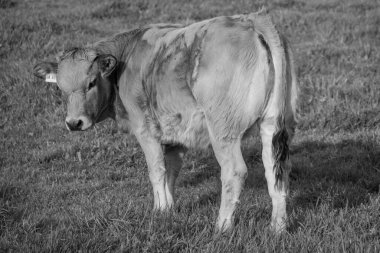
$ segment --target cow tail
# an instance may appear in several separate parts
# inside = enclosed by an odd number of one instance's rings
[[[273,58],[274,64],[275,80],[274,89],[276,89],[279,94],[278,98],[279,102],[279,109],[276,121],[276,130],[273,136],[272,141],[272,150],[274,161],[275,182],[275,186],[282,188],[283,176],[285,170],[289,168],[286,167],[286,162],[289,157],[289,134],[286,127],[285,118],[288,96],[286,77],[286,63],[284,45],[282,42],[279,47],[279,52],[277,58]]]
[[[275,185],[277,187],[282,187],[282,181],[285,170],[287,171],[286,164],[289,154],[289,149],[288,145],[289,141],[289,134],[286,127],[285,120],[285,116],[287,108],[287,102],[289,99],[286,78],[286,72],[287,68],[286,63],[287,46],[285,41],[281,38],[270,17],[270,16],[259,13],[254,16],[255,22],[259,32],[263,37],[269,48],[273,63],[274,71],[273,99],[271,103],[272,110],[274,113],[270,115],[274,119],[275,129],[272,140],[272,150],[274,161]]]

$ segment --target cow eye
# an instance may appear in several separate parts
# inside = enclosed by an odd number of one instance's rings
[[[96,80],[94,80],[90,82],[88,86],[88,90],[89,90],[96,86]]]

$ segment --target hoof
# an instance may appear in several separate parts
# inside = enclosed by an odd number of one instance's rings
[[[270,231],[274,232],[276,234],[283,234],[281,233],[286,232],[286,227],[287,227],[285,222],[280,222],[282,223],[277,222],[273,222],[273,220],[270,225]]]
[[[231,232],[233,227],[232,221],[230,219],[226,219],[222,220],[218,219],[218,221],[216,223],[214,231],[215,234],[226,234]]]
[[[166,205],[156,206],[156,204],[153,208],[153,211],[156,212],[163,212],[163,213],[168,212],[173,209],[171,208],[174,206],[170,205]]]

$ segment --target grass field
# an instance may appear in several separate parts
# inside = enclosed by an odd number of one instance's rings
[[[106,251],[127,252],[380,252],[380,8],[378,0],[256,0],[151,0],[60,0],[0,0],[0,252],[58,252],[63,251],[102,252]],[[151,23],[166,22],[189,23],[215,16],[257,11],[262,6],[267,6],[280,30],[286,34],[294,48],[300,90],[299,113],[299,125],[291,153],[293,166],[288,210],[290,227],[287,232],[277,237],[268,230],[272,204],[267,192],[260,152],[260,141],[256,136],[244,142],[243,152],[250,171],[236,216],[236,225],[232,233],[220,236],[213,235],[213,231],[220,200],[220,171],[211,151],[205,153],[189,152],[177,183],[177,203],[172,213],[166,214],[152,213],[153,200],[144,157],[134,137],[118,132],[114,122],[107,120],[88,132],[70,134],[64,127],[65,108],[58,88],[44,83],[31,75],[33,66],[38,60],[54,59],[58,52],[68,47],[85,45],[120,31]]]

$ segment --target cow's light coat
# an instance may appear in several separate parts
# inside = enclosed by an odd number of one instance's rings
[[[220,17],[185,26],[179,25],[157,24],[119,34],[111,38],[99,42],[90,47],[70,50],[63,55],[58,65],[43,63],[35,67],[35,75],[43,77],[58,70],[58,85],[68,96],[68,113],[69,129],[84,130],[107,117],[115,118],[122,127],[130,129],[135,135],[144,152],[154,193],[154,208],[164,210],[174,205],[174,185],[181,163],[181,158],[186,148],[205,148],[211,144],[221,168],[222,194],[217,228],[224,231],[233,225],[233,216],[247,173],[247,168],[242,156],[240,146],[243,135],[259,122],[263,146],[262,155],[269,192],[273,205],[271,226],[277,231],[284,229],[286,218],[286,198],[288,190],[288,176],[289,170],[287,165],[288,147],[294,133],[295,121],[295,108],[297,92],[292,53],[285,39],[280,36],[268,16],[258,13],[228,17]]]

